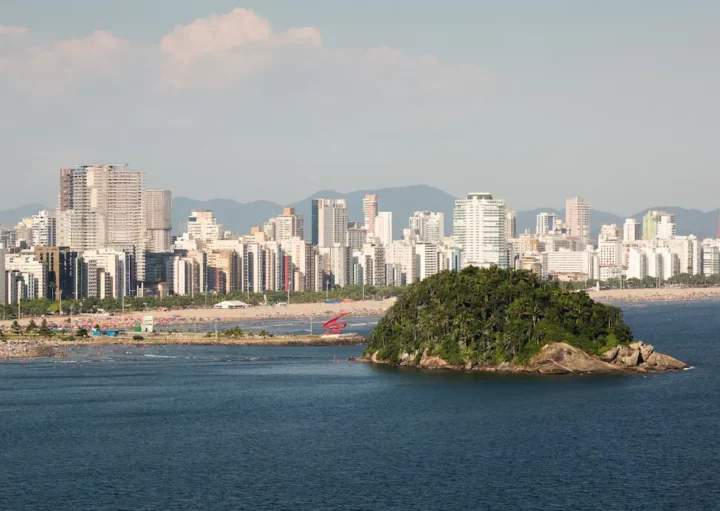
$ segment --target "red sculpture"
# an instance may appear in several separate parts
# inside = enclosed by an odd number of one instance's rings
[[[327,331],[323,335],[337,335],[341,334],[343,329],[347,327],[347,322],[338,320],[351,314],[348,312],[344,312],[329,320],[322,325]]]

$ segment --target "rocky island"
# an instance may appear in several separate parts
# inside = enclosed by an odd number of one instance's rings
[[[391,307],[372,333],[365,351],[359,361],[421,368],[492,372],[550,374],[612,373],[677,370],[686,369],[688,365],[669,356],[655,352],[653,346],[634,340],[630,328],[623,322],[622,311],[618,308],[594,302],[585,292],[565,292],[556,284],[525,271],[470,267],[460,272],[446,271],[416,283]]]

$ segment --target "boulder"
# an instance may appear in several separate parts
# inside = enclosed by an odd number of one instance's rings
[[[648,357],[644,364],[649,368],[657,371],[678,370],[686,369],[690,366],[670,356],[654,352],[648,356]]]
[[[640,361],[640,349],[634,350],[631,354],[622,357],[618,357],[619,362],[623,365],[630,367],[635,367],[639,365]]]
[[[646,361],[650,355],[654,352],[654,348],[653,346],[648,344],[644,344],[640,349],[642,361]]]
[[[589,355],[581,350],[565,343],[550,343],[542,348],[540,352],[532,357],[525,368],[526,372],[535,372],[543,374],[603,373],[610,373],[623,370],[616,366],[602,361]]]
[[[620,348],[616,347],[609,350],[608,350],[601,355],[601,359],[606,362],[613,362],[616,358],[618,354]]]

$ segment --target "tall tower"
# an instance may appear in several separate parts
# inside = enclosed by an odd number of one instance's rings
[[[570,235],[576,236],[585,244],[590,243],[590,220],[591,206],[582,197],[574,197],[566,200],[566,223]]]
[[[366,194],[363,200],[364,227],[367,231],[369,236],[373,236],[375,233],[375,219],[377,216],[379,209],[379,200],[377,194]]]
[[[475,266],[482,267],[497,266],[501,268],[508,268],[508,259],[506,221],[506,210],[504,200],[494,199],[490,193],[471,193],[463,200],[457,200],[455,204],[455,222],[454,236],[459,236],[461,240],[456,240],[463,250],[464,254],[463,266]],[[464,220],[464,225],[460,225],[460,220]]]
[[[322,248],[328,248],[332,247],[336,244],[343,246],[347,246],[348,215],[346,200],[342,199],[317,199],[318,203],[317,235],[318,239],[318,246]]]
[[[720,213],[719,215],[718,224],[718,228],[716,236],[718,240],[719,238],[720,240]]]
[[[170,190],[145,190],[143,203],[144,211],[144,226],[146,230],[147,248],[148,252],[161,253],[172,252],[171,241],[172,219],[172,195]]]

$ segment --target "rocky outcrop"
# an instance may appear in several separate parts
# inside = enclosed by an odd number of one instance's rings
[[[405,353],[401,354],[396,365],[407,367],[417,367],[427,369],[441,369],[486,372],[535,374],[619,374],[633,372],[666,371],[687,369],[688,365],[672,357],[655,352],[653,346],[638,342],[612,348],[598,357],[590,355],[581,350],[566,343],[557,342],[547,344],[523,366],[507,362],[496,365],[477,364],[467,361],[461,365],[453,365],[437,356],[429,356],[427,350],[422,353]],[[377,358],[378,351],[371,356],[353,360],[376,363],[390,364]]]
[[[655,371],[682,370],[688,368],[688,365],[670,356],[655,352],[654,346],[638,341],[625,346],[621,346],[605,352],[601,357],[605,361],[619,367],[640,370]]]

